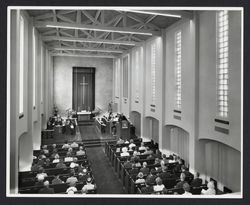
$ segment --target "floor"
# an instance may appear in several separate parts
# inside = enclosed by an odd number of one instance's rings
[[[93,148],[87,148],[87,152],[88,158],[89,159],[91,163],[91,167],[93,171],[93,173],[97,186],[97,193],[100,194],[122,194],[124,193],[122,184],[115,173],[105,153],[104,152],[104,147],[95,147]]]

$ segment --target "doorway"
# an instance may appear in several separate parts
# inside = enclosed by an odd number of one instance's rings
[[[95,68],[91,67],[73,67],[73,95],[73,101],[72,106],[73,104],[73,109],[77,111],[78,112],[85,110],[86,111],[93,111],[95,108]]]

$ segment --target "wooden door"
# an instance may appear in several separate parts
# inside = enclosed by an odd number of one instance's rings
[[[77,111],[85,110],[87,111],[91,111],[95,109],[95,68],[83,67],[73,67],[73,109]]]

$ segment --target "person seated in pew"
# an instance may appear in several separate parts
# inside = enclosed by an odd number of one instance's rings
[[[155,167],[155,168],[158,172],[162,172],[162,171],[165,166],[165,162],[162,160],[160,160],[160,167]]]
[[[181,172],[185,174],[187,180],[188,177],[190,180],[190,177],[192,181],[193,176],[188,170],[188,168],[184,165],[182,165],[181,170]]]
[[[132,164],[132,169],[130,170],[129,171],[130,174],[133,175],[137,175],[138,173],[139,172],[137,166],[136,168],[136,164]]]
[[[155,165],[160,165],[160,159],[159,158],[155,158],[154,166]]]
[[[33,162],[32,164],[31,171],[34,172],[38,172],[40,167],[42,166],[37,163]]]
[[[142,169],[141,167],[140,172],[142,172],[144,176],[148,175],[150,172],[149,168],[147,166],[147,162],[143,162]]]
[[[87,194],[88,193],[88,189],[85,187],[83,187],[81,191],[81,194]]]
[[[76,182],[72,181],[69,183],[69,187],[66,191],[67,194],[74,194],[76,191],[77,193]]]
[[[43,167],[45,162],[45,160],[39,157],[37,163],[40,167]],[[45,159],[46,159],[46,158],[45,157]]]
[[[46,169],[51,168],[51,162],[49,158],[48,157],[45,161],[44,166],[42,166]]]
[[[157,185],[153,186],[154,192],[158,192],[163,191],[164,187],[165,188],[164,184],[162,184],[162,179],[159,177],[158,176],[155,180],[156,184]]]
[[[166,179],[171,177],[171,174],[168,172],[166,171],[168,170],[167,166],[163,166],[162,169],[162,171],[159,175],[159,176],[162,180],[166,180]]]
[[[44,183],[44,187],[41,189],[40,189],[38,193],[41,194],[54,194],[55,192],[54,193],[54,188],[50,188],[49,185],[49,181],[45,181]]]
[[[182,188],[183,188],[183,184],[188,182],[185,181],[185,179],[186,177],[184,173],[181,173],[180,176],[180,181],[176,184],[175,188],[179,189]]]
[[[148,155],[146,159],[149,160],[154,160],[154,158],[152,154],[149,155],[149,157]],[[144,154],[144,153],[143,152],[143,154]]]
[[[124,144],[125,141],[122,139],[120,137],[116,144],[119,145]]]
[[[154,190],[153,187],[152,185],[151,187],[152,183],[149,183],[151,182],[146,179],[145,184],[146,186],[141,188],[142,195],[143,194],[149,194],[153,193]]]
[[[86,162],[84,162],[78,166],[78,173],[83,172],[84,169],[88,170],[88,166],[84,163]]]
[[[38,158],[39,159],[46,159],[47,158],[43,151],[44,150],[41,150],[39,155]]]
[[[129,142],[127,138],[126,141],[125,140],[124,144],[129,144]]]
[[[72,148],[78,148],[79,146],[75,141],[70,145],[71,147]]]
[[[129,148],[131,149],[137,146],[134,144],[134,140],[132,138],[130,141]]]
[[[68,150],[66,154],[66,155],[69,154],[74,155],[74,153],[73,148],[69,147],[71,148],[68,148]]]
[[[59,155],[58,154],[56,155],[55,156],[52,162],[54,164],[55,163],[59,163],[60,159]]]
[[[86,183],[83,187],[82,189],[85,188],[89,191],[90,190],[94,190],[96,188],[95,184],[92,184],[92,178],[90,177],[88,177],[86,181]]]
[[[80,146],[79,149],[80,150],[76,152],[77,157],[78,156],[81,156],[86,154],[82,146]]]
[[[145,179],[142,177],[144,176],[142,172],[139,172],[137,176],[137,181],[136,179],[135,184],[138,184],[145,183]]]
[[[181,195],[187,195],[188,196],[193,194],[190,192],[190,185],[188,183],[184,183],[183,186],[184,193]]]
[[[136,167],[139,168],[141,167],[141,162],[140,164],[139,159],[136,158],[134,161]]]
[[[55,176],[53,180],[52,179],[52,184],[61,184],[65,182],[60,179],[60,175],[58,174],[56,175]]]
[[[151,168],[150,173],[146,178],[146,180],[149,184],[153,185],[154,184],[157,177],[156,174],[156,172],[153,168],[152,170]]]
[[[166,156],[166,154],[163,154],[162,157],[163,162],[164,160],[165,165],[169,163],[169,161]]]
[[[131,160],[135,161],[139,161],[140,157],[138,156],[138,152],[136,151],[134,151],[132,156],[131,159]]]
[[[39,176],[43,176],[44,178],[48,176],[47,173],[46,174],[43,167],[40,167],[38,172],[36,176],[37,180]]]
[[[156,152],[152,155],[156,158],[161,158],[162,157],[161,154],[160,150],[158,149],[154,151]]]
[[[146,147],[144,146],[144,142],[141,142],[141,144],[139,148],[137,149],[140,151],[146,151]]]
[[[68,179],[67,177],[66,183],[74,183],[78,182],[78,179],[73,175],[75,174],[73,169],[72,171],[71,169],[70,174]]]
[[[203,189],[202,188],[201,194],[204,195],[216,195],[216,190],[215,189],[214,182],[213,181],[209,181],[207,185],[208,189],[207,190]]]
[[[37,178],[37,183],[36,181],[35,186],[43,186],[44,184],[44,178],[46,178],[42,175],[39,175]]]
[[[194,174],[194,178],[191,182],[191,184],[190,182],[191,187],[200,187],[202,184],[202,179],[198,177],[200,176],[199,172],[197,172]]]
[[[125,157],[130,156],[129,151],[128,153],[128,148],[127,147],[123,147],[122,149],[122,153],[120,155],[121,157]]]
[[[57,162],[56,168],[60,169],[59,168],[61,169],[66,168],[68,167],[64,164],[64,162],[63,158],[60,158],[58,164]]]
[[[63,143],[62,149],[66,149],[70,148],[70,145],[69,145],[67,140],[65,140],[64,145]]]
[[[129,169],[132,168],[132,164],[130,160],[129,159],[128,157],[124,163],[124,167],[125,169]]]
[[[77,162],[77,158],[73,158],[73,162],[71,162],[70,167],[70,168],[74,168],[73,169],[80,166],[79,165]]]
[[[52,153],[50,157],[52,158],[56,158],[57,155],[59,158],[59,155],[57,152],[57,149],[53,149]]]
[[[69,153],[67,153],[65,159],[64,157],[64,162],[72,162],[73,160],[73,158],[71,154]]]
[[[86,181],[89,176],[87,170],[88,169],[83,169],[82,172],[81,171],[78,175],[78,181],[81,182],[86,182]]]
[[[151,151],[149,147],[146,147],[146,148],[145,152],[141,153],[144,155],[152,155],[153,159],[154,158],[153,153],[152,149]]]
[[[49,149],[48,151],[47,145],[43,145],[42,150],[45,155],[48,155],[49,153]]]
[[[56,151],[57,153],[58,149],[57,151],[57,145],[56,144],[52,144],[52,149]]]
[[[176,161],[174,162],[178,162],[177,163],[174,168],[173,171],[175,173],[180,173],[182,170],[181,171],[182,163],[181,161]]]

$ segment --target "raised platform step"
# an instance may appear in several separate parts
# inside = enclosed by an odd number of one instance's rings
[[[95,147],[104,146],[106,142],[115,142],[118,140],[112,139],[85,139],[87,140],[83,140],[83,142],[86,148],[87,147]]]

